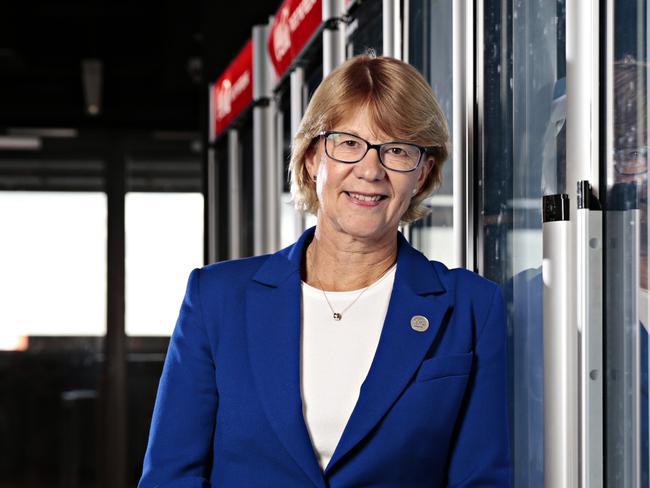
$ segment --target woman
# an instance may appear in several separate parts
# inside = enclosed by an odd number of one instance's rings
[[[295,138],[291,163],[292,192],[298,208],[317,213],[317,224],[293,245],[273,255],[221,263],[193,271],[169,349],[156,402],[141,487],[359,487],[510,486],[507,416],[504,305],[497,285],[464,270],[451,270],[414,250],[398,232],[400,222],[407,223],[427,214],[421,203],[440,181],[442,163],[446,160],[448,134],[444,117],[428,84],[412,66],[391,58],[360,56],[350,60],[326,77],[314,94]]]

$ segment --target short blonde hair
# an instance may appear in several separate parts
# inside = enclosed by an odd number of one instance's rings
[[[402,223],[412,222],[427,215],[430,211],[422,203],[442,181],[442,166],[448,155],[449,139],[446,118],[431,88],[421,74],[411,65],[393,58],[368,55],[360,55],[350,59],[334,70],[323,80],[312,96],[293,141],[289,168],[293,201],[298,210],[315,214],[318,210],[318,201],[314,184],[306,167],[306,159],[313,154],[318,136],[322,131],[331,130],[352,111],[367,107],[372,122],[376,129],[393,138],[435,149],[425,155],[433,158],[433,166],[422,188],[413,198],[409,207],[401,219]]]

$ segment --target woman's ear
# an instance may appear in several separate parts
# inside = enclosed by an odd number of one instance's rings
[[[305,166],[307,171],[309,175],[309,179],[313,181],[315,180],[315,177],[318,171],[319,162],[320,158],[318,149],[316,145],[313,145],[307,152],[305,159]]]
[[[423,162],[420,167],[420,172],[418,176],[417,185],[418,192],[421,191],[429,175],[434,168],[436,163],[434,156],[428,156]]]

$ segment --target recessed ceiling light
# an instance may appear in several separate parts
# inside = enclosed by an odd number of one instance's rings
[[[0,150],[40,150],[42,146],[42,142],[39,137],[23,136],[0,136]]]
[[[7,135],[22,136],[34,136],[50,138],[73,138],[78,137],[78,130],[74,128],[41,128],[19,127],[12,127],[7,130]]]

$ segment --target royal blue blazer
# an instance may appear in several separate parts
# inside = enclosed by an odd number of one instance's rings
[[[155,404],[140,488],[270,487],[277,488],[306,487],[511,487],[508,424],[505,315],[502,294],[496,284],[463,269],[448,270],[443,264],[429,260],[398,234],[397,269],[388,311],[372,365],[360,389],[359,398],[329,464],[323,472],[317,461],[303,417],[300,384],[301,260],[315,230],[311,228],[295,244],[275,254],[215,264],[193,270],[169,346]],[[429,325],[425,331],[413,330],[410,319],[418,314],[427,318]]]

